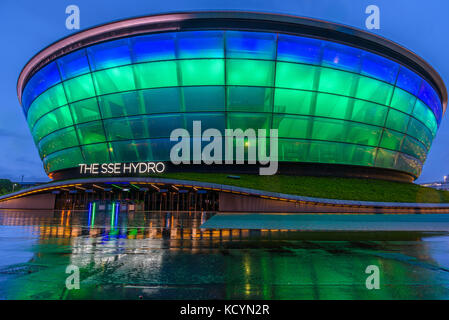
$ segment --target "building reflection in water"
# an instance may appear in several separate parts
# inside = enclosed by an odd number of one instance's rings
[[[8,265],[8,255],[3,254],[0,273],[0,298],[11,299],[135,299],[141,296],[150,299],[378,299],[449,298],[448,265],[435,250],[436,241],[421,241],[420,235],[409,234],[405,240],[393,241],[350,239],[343,241],[319,241],[307,238],[301,232],[284,230],[204,230],[199,226],[214,214],[209,212],[122,212],[119,203],[102,209],[93,204],[87,212],[71,211],[34,213],[26,212],[0,212],[0,230],[12,229],[15,235],[8,239],[10,246],[17,242],[17,250],[27,250],[33,252],[33,259]],[[68,291],[65,287],[65,268],[70,264],[80,267],[81,289]],[[365,270],[368,265],[377,265],[381,271],[381,290],[367,290],[365,284],[366,277]],[[25,248],[18,246],[23,237],[36,239],[33,244]]]

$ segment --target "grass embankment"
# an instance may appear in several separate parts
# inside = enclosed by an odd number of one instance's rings
[[[364,179],[350,178],[318,177],[296,176],[277,175],[271,176],[247,175],[239,175],[240,179],[227,178],[229,174],[211,173],[166,173],[156,177],[208,182],[235,186],[255,189],[303,196],[347,200],[375,201],[388,202],[417,202],[436,203],[449,202],[449,191],[440,191],[432,188],[424,187],[415,184]]]

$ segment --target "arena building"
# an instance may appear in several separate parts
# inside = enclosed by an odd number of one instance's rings
[[[390,41],[370,33],[333,23],[290,16],[242,12],[187,12],[140,17],[110,23],[82,31],[55,42],[34,56],[21,71],[17,86],[18,97],[47,174],[55,183],[30,190],[35,195],[54,194],[56,207],[86,208],[92,201],[118,198],[123,193],[143,209],[172,208],[181,204],[182,209],[217,208],[219,196],[200,183],[185,186],[164,181],[162,172],[155,178],[118,171],[114,174],[82,174],[79,166],[96,164],[163,163],[167,172],[209,172],[256,173],[253,165],[173,165],[170,161],[170,150],[175,142],[169,140],[173,129],[182,128],[192,131],[192,121],[201,121],[202,129],[215,128],[224,134],[225,129],[278,129],[278,174],[300,175],[304,174],[376,178],[411,182],[419,176],[447,105],[447,92],[442,79],[430,65],[410,51]],[[27,190],[11,195],[18,198],[28,195]]]

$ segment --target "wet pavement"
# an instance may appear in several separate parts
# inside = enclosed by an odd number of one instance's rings
[[[0,211],[0,299],[449,299],[449,236],[446,232],[396,231],[383,232],[357,231],[334,231],[330,232],[257,229],[203,229],[199,226],[211,217],[213,213],[163,212],[152,213],[102,212],[24,212]],[[365,283],[368,276],[365,271],[372,264],[380,269],[380,290],[368,290]],[[66,283],[68,266],[79,267],[80,289],[67,290]]]

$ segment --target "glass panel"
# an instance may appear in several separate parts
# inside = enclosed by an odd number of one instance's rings
[[[177,34],[178,46],[178,59],[195,58],[224,58],[224,31],[193,31],[191,32],[181,32]]]
[[[201,129],[204,133],[204,131],[210,128],[214,128],[220,131],[224,136],[225,124],[225,113],[185,113],[184,116],[187,130],[193,135],[193,121],[201,121]]]
[[[115,117],[119,117],[131,115],[135,115],[141,113],[147,113],[147,110],[140,103],[139,92],[133,91],[129,91],[131,92],[126,92],[101,96],[98,97],[98,101],[103,119],[108,118]]]
[[[257,135],[257,129],[269,129],[271,126],[271,114],[265,114],[243,113],[234,113],[228,112],[227,118],[228,122],[227,128],[232,129],[241,129],[244,131],[249,128],[256,130],[255,132]]]
[[[133,57],[135,62],[142,62],[160,60],[168,60],[176,58],[175,53],[175,43],[176,33],[161,33],[163,34],[144,35],[130,38],[130,41],[132,48]]]
[[[100,119],[100,114],[98,109],[97,98],[92,98],[73,103],[70,106],[73,117],[75,123],[79,123],[91,121],[95,120]]]
[[[112,151],[112,160],[116,162],[137,162],[149,160],[152,160],[151,154],[150,141],[148,140],[138,140],[136,141],[124,141],[112,142],[110,143]]]
[[[67,106],[63,106],[45,115],[37,121],[33,130],[33,134],[35,141],[39,141],[43,137],[48,134],[56,130],[73,125],[72,119],[69,108]]]
[[[137,84],[138,88],[149,88],[160,87],[179,86],[178,82],[176,61],[165,61],[163,62],[157,62],[138,64],[134,65]]]
[[[313,66],[297,64],[289,63],[277,62],[276,67],[276,87],[290,88],[297,89],[314,90],[314,80],[316,71],[318,68]]]
[[[316,108],[315,115],[325,117],[340,119],[345,119],[346,117],[350,117],[349,111],[350,111],[349,107],[353,105],[352,99],[345,97],[328,94],[321,93],[317,95]]]
[[[397,111],[393,109],[390,109],[387,116],[387,119],[385,127],[388,128],[393,129],[397,131],[404,132],[405,134],[409,120],[409,116],[401,112]]]
[[[362,122],[369,124],[380,126],[384,125],[388,109],[387,107],[383,106],[373,103],[358,100],[354,100],[354,103],[351,115],[347,118],[350,120]]]
[[[35,98],[50,87],[57,83],[61,81],[59,71],[57,67],[56,62],[51,62],[33,75],[26,85],[22,97],[22,104],[26,113],[30,105]]]
[[[320,62],[321,57],[320,54],[321,50],[322,40],[279,34],[278,43],[277,61],[286,61],[303,63],[319,65],[321,61]]]
[[[77,125],[76,128],[77,129],[80,142],[81,145],[107,141],[106,140],[105,136],[103,126],[101,121],[92,121],[94,122],[84,123],[86,124]]]
[[[152,138],[170,137],[172,131],[178,128],[185,128],[183,116],[182,114],[170,114],[168,115],[156,115],[146,116],[144,119],[144,124],[147,128],[149,132],[149,137]]]
[[[306,115],[311,114],[311,109],[312,102],[316,94],[314,92],[304,91],[285,89],[281,89],[275,88],[274,112],[278,113],[282,113],[299,114]]]
[[[106,163],[110,162],[110,160],[107,143],[99,143],[95,144],[87,145],[81,147],[86,163]]]
[[[91,74],[88,74],[81,76],[68,80],[63,83],[64,85],[65,91],[67,95],[68,102],[72,102],[91,97],[95,96],[95,90],[94,88]]]
[[[397,86],[409,92],[414,95],[417,95],[421,82],[421,78],[416,74],[405,67],[401,66],[400,68],[396,85]]]
[[[360,77],[356,94],[356,97],[362,99],[371,101],[386,105],[390,103],[391,96],[393,92],[393,86],[377,80],[365,77]]]
[[[426,158],[426,151],[424,146],[419,142],[412,138],[408,136],[405,136],[405,138],[401,148],[401,152],[406,153],[418,159],[422,162],[424,162]]]
[[[378,144],[382,128],[344,121],[329,119],[323,119],[315,118],[313,124],[313,130],[312,139],[331,141],[338,141],[364,145],[377,146]]]
[[[429,109],[427,105],[424,104],[421,100],[417,100],[415,107],[413,110],[413,115],[422,122],[430,129],[433,134],[435,134],[437,129],[437,124],[434,113]]]
[[[380,147],[393,150],[399,150],[404,134],[398,133],[398,132],[385,129],[382,135],[382,139],[380,143]]]
[[[128,38],[111,41],[106,42],[88,47],[87,48],[87,53],[93,71],[108,68],[114,67],[122,65],[131,64],[130,50],[128,44],[128,39]]]
[[[362,69],[361,73],[390,83],[394,83],[399,69],[399,64],[390,60],[375,54],[364,51],[363,54]]]
[[[392,98],[391,107],[402,111],[408,114],[410,114],[412,111],[416,101],[416,97],[401,89],[397,87],[394,89],[394,93]]]
[[[224,90],[224,86],[219,86],[215,87],[211,86],[206,86],[202,87],[186,87],[181,89],[184,96],[185,112],[212,111],[224,111],[225,107],[224,106],[225,101]]]
[[[247,60],[227,60],[226,63],[227,81],[227,85],[237,85],[260,86],[266,86],[271,87],[273,86],[273,82],[274,62],[267,61]]]
[[[322,64],[324,66],[331,67],[354,72],[359,72],[361,68],[361,60],[362,50],[336,43],[324,41]]]
[[[64,169],[74,167],[78,167],[80,163],[85,163],[83,158],[79,147],[74,147],[76,148],[71,148],[62,150],[54,153],[43,159],[46,172],[50,172]]]
[[[313,118],[309,117],[291,115],[275,114],[273,116],[273,128],[278,128],[278,134],[279,138],[308,138],[307,130],[309,125],[313,122]]]
[[[189,85],[224,85],[224,59],[212,59],[208,60],[202,59],[200,60],[182,60],[178,61],[180,67],[182,78],[182,85],[188,86]]]
[[[80,50],[76,51],[62,57],[57,60],[58,65],[61,73],[62,79],[64,80],[80,75],[90,72],[89,62],[87,58],[85,48]]]
[[[427,82],[423,81],[420,88],[418,95],[418,96],[424,103],[428,105],[435,115],[439,124],[441,117],[442,109],[440,101],[436,92],[435,91]]]
[[[272,101],[273,101],[271,88],[255,87],[227,87],[227,111],[236,111],[259,112],[272,112]]]
[[[41,157],[45,157],[54,152],[65,148],[72,147],[78,145],[78,140],[73,126],[60,130],[48,135],[39,142],[39,148]]]
[[[158,113],[181,112],[181,107],[180,100],[181,102],[179,88],[171,88],[153,89],[141,91],[142,97],[147,113]]]
[[[377,154],[375,164],[376,167],[390,168],[395,169],[396,157],[397,159],[398,152],[393,151],[380,148],[379,148],[377,152]]]
[[[354,90],[354,82],[359,76],[355,74],[343,71],[326,68],[322,68],[321,71],[319,83],[319,91],[349,96],[351,96]]]
[[[36,100],[34,100],[28,112],[27,117],[27,121],[31,129],[36,121],[36,120],[46,113],[57,108],[58,107],[67,104],[66,97],[62,85],[58,84],[59,85],[54,86],[40,95]]]
[[[427,149],[429,149],[433,138],[431,133],[430,130],[419,121],[413,118],[410,118],[410,122],[407,130],[407,134],[417,139],[423,143]]]
[[[242,58],[275,60],[276,42],[276,34],[268,33],[233,31],[226,31],[226,58]]]
[[[396,165],[396,169],[399,170],[408,172],[412,173],[416,178],[421,173],[422,167],[422,163],[421,163],[415,158],[406,154],[402,153],[398,153],[398,156]]]
[[[95,85],[96,90],[98,94],[105,94],[131,90],[137,89],[136,88],[134,80],[134,76],[132,66],[123,66],[125,67],[120,67],[98,71],[93,74]]]

